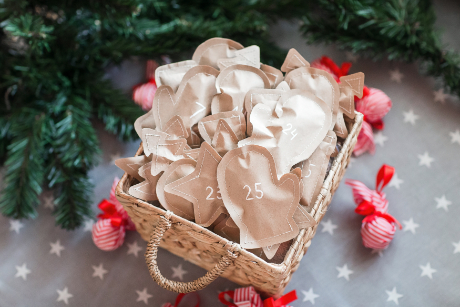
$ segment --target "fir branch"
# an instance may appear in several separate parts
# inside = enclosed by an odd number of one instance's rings
[[[59,99],[54,102],[50,109],[55,113],[64,108],[64,111],[59,115],[60,119],[54,126],[52,130],[55,131],[51,144],[53,153],[50,157],[47,172],[48,186],[55,189],[56,200],[55,200],[56,208],[54,212],[57,224],[66,229],[73,229],[81,225],[85,217],[91,216],[90,202],[92,189],[92,185],[88,178],[88,172],[97,162],[98,153],[100,153],[95,131],[89,120],[92,111],[89,102],[81,97],[75,96],[67,97],[61,94]]]
[[[8,157],[5,164],[6,170],[5,181],[4,179],[5,186],[0,199],[0,210],[5,215],[17,219],[33,217],[37,215],[36,208],[39,203],[38,197],[42,190],[42,185],[44,177],[44,167],[46,156],[46,152],[44,149],[44,143],[45,135],[48,131],[46,126],[48,119],[45,114],[32,109],[24,109],[19,112],[14,114],[9,120],[11,124],[9,133],[12,135],[12,141],[8,148]]]
[[[93,105],[93,109],[97,112],[97,116],[105,125],[106,130],[116,135],[123,140],[130,140],[138,137],[133,126],[135,120],[143,114],[142,110],[130,99],[118,89],[114,89],[109,80],[102,80],[91,85],[90,93],[92,93],[91,100]]]
[[[413,1],[409,0],[400,1],[396,0],[388,1],[381,5],[376,6],[375,2],[368,0],[342,0],[338,1],[318,0],[309,6],[303,19],[304,23],[300,28],[309,43],[336,43],[339,47],[351,50],[376,59],[386,56],[390,60],[402,60],[408,62],[419,61],[420,66],[425,73],[434,77],[441,77],[446,88],[452,93],[460,96],[460,60],[458,56],[451,52],[444,51],[438,38],[440,34],[434,29],[435,15],[430,1],[422,0]]]

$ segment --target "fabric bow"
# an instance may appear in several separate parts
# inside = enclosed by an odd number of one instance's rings
[[[169,303],[165,303],[160,307],[175,307],[179,306],[180,303],[184,297],[185,296],[189,294],[195,294],[197,298],[197,302],[195,306],[195,307],[199,307],[200,305],[200,299],[197,293],[193,292],[191,293],[180,293],[176,298],[174,305],[168,302]]]
[[[133,87],[133,94],[132,98],[136,104],[140,105],[145,112],[151,109],[154,97],[157,87],[155,80],[155,71],[158,66],[157,62],[153,60],[148,60],[146,70],[146,77],[148,82],[143,84],[139,84]]]
[[[355,212],[366,217],[362,220],[361,234],[364,246],[374,249],[383,249],[387,247],[393,238],[396,230],[395,223],[401,229],[400,223],[393,217],[387,213],[388,207],[388,203],[382,190],[391,180],[396,170],[392,167],[384,164],[380,169],[377,175],[376,182],[376,189],[372,190],[366,187],[362,182],[355,180],[346,180],[346,184],[352,186],[353,197],[357,205]]]
[[[115,177],[112,187],[109,200],[106,199],[102,200],[98,206],[103,212],[97,216],[98,220],[94,225],[92,231],[92,238],[96,246],[102,250],[109,251],[116,249],[123,244],[126,230],[135,230],[135,226],[127,213],[117,199],[115,195],[115,190],[118,183],[119,179]]]
[[[262,300],[259,295],[251,285],[250,287],[240,288],[233,291],[229,291],[221,292],[218,297],[220,301],[224,304],[228,306],[237,307],[291,307],[285,304],[287,304],[297,299],[296,291],[294,290],[290,292],[276,300],[269,298],[263,301]],[[226,300],[226,295],[233,299],[233,303]]]
[[[358,136],[357,142],[354,149],[354,153],[358,156],[368,151],[373,155],[375,152],[375,144],[373,132],[373,128],[381,131],[384,127],[383,118],[389,111],[391,109],[392,103],[389,97],[379,89],[364,87],[363,92],[363,97],[360,99],[355,96],[355,109],[364,115],[364,119],[361,131]],[[347,75],[349,70],[351,67],[351,63],[349,62],[342,63],[341,68],[329,58],[324,56],[319,59],[312,62],[311,67],[312,67],[324,70],[330,73],[339,84],[340,82],[340,77]]]

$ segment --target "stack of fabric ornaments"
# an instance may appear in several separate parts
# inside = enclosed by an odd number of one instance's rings
[[[128,188],[130,195],[171,211],[175,214],[209,229],[221,236],[233,241],[267,261],[280,263],[294,238],[301,229],[317,225],[311,215],[316,200],[331,164],[348,134],[354,115],[354,96],[362,97],[365,74],[359,73],[342,77],[337,81],[326,71],[314,68],[294,49],[290,49],[281,70],[261,63],[259,46],[245,47],[229,39],[213,38],[198,46],[191,60],[160,66],[155,70],[155,81],[158,87],[154,97],[151,110],[135,122],[135,128],[143,143],[143,155],[116,160],[116,165],[140,182]]]

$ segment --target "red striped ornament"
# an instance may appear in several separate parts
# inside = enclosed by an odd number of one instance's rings
[[[363,97],[360,99],[355,96],[355,109],[364,115],[364,121],[353,152],[358,156],[366,152],[375,153],[375,145],[373,133],[373,128],[381,131],[384,127],[383,118],[389,111],[391,109],[392,103],[389,97],[379,89],[373,88],[369,88],[365,86],[363,92]],[[351,62],[345,62],[340,67],[329,58],[324,56],[312,62],[311,67],[324,70],[331,74],[338,83],[340,82],[339,78],[348,74],[348,72],[351,67]]]
[[[352,186],[353,197],[357,206],[355,210],[356,213],[366,216],[362,221],[361,234],[364,246],[370,248],[378,250],[385,249],[393,239],[396,229],[396,224],[401,230],[401,226],[397,220],[387,213],[388,207],[388,203],[382,190],[391,180],[396,170],[392,167],[384,164],[380,169],[377,175],[376,182],[376,190],[372,190],[366,187],[363,183],[356,180],[346,180],[346,184]]]
[[[148,60],[146,67],[146,77],[149,81],[147,83],[134,86],[132,98],[136,104],[140,105],[144,111],[149,111],[152,106],[154,97],[157,87],[155,80],[155,71],[158,66],[157,62],[153,60]]]
[[[290,292],[275,300],[271,297],[263,301],[260,296],[252,286],[249,287],[239,288],[234,291],[227,291],[219,293],[218,297],[220,302],[228,306],[237,307],[291,307],[287,305],[287,304],[297,299],[296,291],[294,290]],[[226,296],[228,296],[234,301],[232,302],[227,301]]]
[[[98,207],[104,212],[98,215],[99,220],[94,224],[92,231],[92,237],[93,241],[98,248],[105,251],[110,251],[114,250],[123,244],[125,236],[126,230],[135,230],[135,226],[121,204],[117,201],[115,194],[115,189],[118,183],[119,179],[115,177],[111,190],[109,200],[103,199]]]

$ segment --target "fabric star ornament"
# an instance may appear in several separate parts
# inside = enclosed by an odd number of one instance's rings
[[[182,197],[193,203],[194,213],[196,223],[205,227],[209,226],[218,218],[221,213],[226,213],[227,211],[224,206],[218,185],[216,173],[218,165],[222,158],[220,156],[213,147],[206,142],[202,142],[201,148],[199,156],[197,161],[195,170],[190,174],[165,186],[165,191],[172,194]]]
[[[364,246],[372,249],[379,250],[386,248],[393,239],[396,229],[396,225],[401,229],[402,227],[396,219],[387,213],[388,203],[382,190],[390,181],[395,171],[393,167],[387,165],[383,165],[378,172],[376,180],[376,190],[371,190],[362,183],[355,180],[347,180],[345,184],[352,186],[353,190],[353,196],[355,201],[358,205],[355,210],[356,213],[366,216],[362,221],[361,234]]]
[[[105,251],[110,251],[114,250],[123,244],[126,230],[135,230],[135,226],[126,211],[116,198],[115,194],[115,190],[118,183],[119,179],[115,177],[112,187],[109,200],[105,199],[97,206],[104,212],[98,215],[98,221],[93,225],[92,235],[93,241],[98,248]]]

